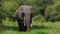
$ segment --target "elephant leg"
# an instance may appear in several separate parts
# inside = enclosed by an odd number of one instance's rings
[[[27,26],[24,26],[24,29],[26,33]]]
[[[19,23],[21,24],[19,24],[20,30],[20,31],[25,32],[26,30],[26,25],[25,27],[22,19]]]
[[[30,28],[32,28],[32,19],[30,19]]]
[[[30,15],[30,26],[32,29],[32,12]]]
[[[16,17],[18,23],[19,31],[23,31],[23,28],[22,21],[17,15],[17,19]]]
[[[31,30],[31,26],[29,21],[26,21],[26,31],[30,31]]]
[[[18,18],[17,20],[19,29],[21,32],[23,29],[22,24],[22,20]]]
[[[27,26],[24,26],[23,29],[24,32],[26,32]]]
[[[22,31],[22,27],[20,21],[18,21],[18,26],[20,31]]]
[[[22,20],[21,19],[20,26],[20,30],[23,31],[24,31],[24,24]]]
[[[25,28],[24,23],[21,24],[22,28],[23,33],[25,30]]]
[[[27,28],[26,24],[25,26],[24,24],[24,30],[26,33]]]

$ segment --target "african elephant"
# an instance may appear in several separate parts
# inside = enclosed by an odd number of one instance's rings
[[[31,30],[32,18],[32,13],[31,8],[32,10],[31,6],[30,6],[25,5],[21,6],[17,9],[16,14],[17,20],[19,27],[20,31],[30,31]]]

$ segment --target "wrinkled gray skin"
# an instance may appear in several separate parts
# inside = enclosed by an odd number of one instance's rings
[[[31,30],[32,20],[31,21],[32,17],[32,15],[31,8],[32,10],[31,6],[23,5],[24,6],[20,6],[17,10],[16,13],[18,24],[21,32],[22,31],[30,31]]]

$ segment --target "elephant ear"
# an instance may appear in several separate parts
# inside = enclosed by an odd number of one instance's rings
[[[16,11],[16,13],[20,19],[24,19],[22,17],[22,9],[23,11],[22,6],[20,6]]]

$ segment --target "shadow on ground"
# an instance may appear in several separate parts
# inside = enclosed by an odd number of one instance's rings
[[[4,29],[2,30],[8,30],[19,31],[19,28],[18,27],[10,26],[3,26]],[[33,29],[37,29],[35,30],[40,29],[52,29],[50,27],[38,26],[35,25],[31,28]]]

